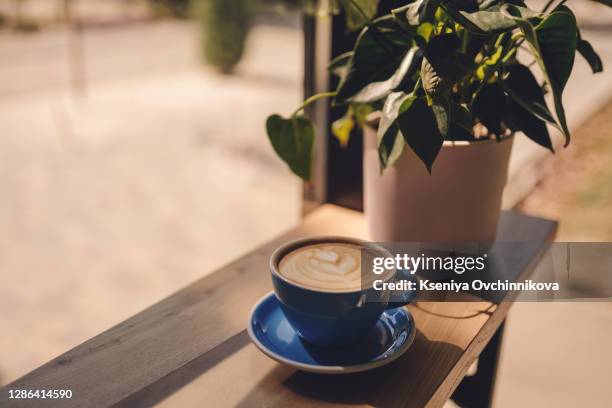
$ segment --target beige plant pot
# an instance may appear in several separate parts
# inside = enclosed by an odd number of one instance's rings
[[[387,168],[381,175],[376,144],[376,130],[366,127],[364,135],[364,204],[371,240],[380,242],[489,242],[494,240],[501,208],[502,194],[506,183],[513,136],[499,141],[490,140],[479,142],[445,142],[434,164],[431,176],[424,165],[408,146],[394,166]]]

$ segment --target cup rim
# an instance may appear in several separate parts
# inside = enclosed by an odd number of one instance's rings
[[[340,243],[349,244],[361,247],[369,247],[385,256],[392,257],[391,253],[381,245],[362,239],[344,236],[311,236],[292,240],[285,243],[276,248],[271,255],[269,261],[269,269],[272,275],[277,278],[288,284],[304,290],[316,293],[329,294],[349,294],[360,293],[368,289],[360,288],[355,290],[341,291],[337,291],[319,290],[307,287],[289,279],[280,274],[278,270],[278,266],[282,258],[291,251],[298,248],[309,245],[314,245],[324,243]],[[394,278],[396,270],[388,278],[383,280],[386,282]]]

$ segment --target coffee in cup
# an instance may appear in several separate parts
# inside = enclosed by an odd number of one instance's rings
[[[312,244],[297,248],[283,256],[278,265],[279,274],[295,284],[314,290],[330,292],[344,292],[358,290],[361,286],[361,250],[359,246],[347,243],[327,242]]]
[[[283,245],[274,252],[270,260],[270,269],[275,292],[285,316],[301,338],[314,345],[329,347],[352,345],[365,336],[376,323],[389,304],[389,291],[375,291],[371,284],[374,279],[387,281],[395,278],[395,270],[390,270],[381,275],[362,273],[362,264],[371,264],[370,257],[380,256],[389,257],[390,253],[381,247],[358,239],[339,237],[323,237],[298,240]]]

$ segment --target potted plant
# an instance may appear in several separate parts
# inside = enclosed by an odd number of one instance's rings
[[[345,144],[355,124],[364,127],[364,202],[372,239],[379,241],[490,241],[494,239],[514,133],[519,132],[546,149],[554,150],[547,125],[551,125],[563,135],[567,147],[570,137],[562,102],[562,94],[573,67],[576,51],[586,58],[594,73],[602,70],[602,62],[589,43],[581,37],[574,14],[562,0],[550,0],[542,10],[532,10],[521,0],[413,0],[385,15],[375,19],[377,0],[340,0],[351,26],[364,25],[352,50],[331,62],[330,70],[341,77],[336,91],[311,96],[288,119],[274,114],[267,119],[267,133],[274,149],[295,174],[306,180],[310,178],[310,162],[315,134],[313,125],[303,113],[304,107],[320,98],[330,98],[333,104],[347,106],[347,114],[333,125],[334,134]],[[544,96],[549,91],[554,109],[549,109]],[[533,73],[540,70],[541,83]]]

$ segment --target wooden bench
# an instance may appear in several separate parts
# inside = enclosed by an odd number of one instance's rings
[[[269,256],[276,247],[288,240],[306,236],[334,234],[367,238],[363,214],[325,204],[305,218],[301,225],[97,336],[87,341],[1,389],[0,406],[72,406],[187,406],[209,407],[226,406],[277,406],[281,407],[318,406],[441,406],[449,399],[487,344],[491,341],[504,321],[512,302],[511,297],[498,304],[487,302],[421,302],[408,306],[416,321],[417,335],[412,346],[401,358],[387,366],[368,372],[339,376],[324,376],[300,372],[279,364],[262,354],[250,342],[245,330],[252,305],[272,288],[267,265]],[[515,257],[514,273],[517,280],[528,277],[555,234],[557,223],[512,212],[503,214],[497,240],[538,242],[535,252]],[[68,400],[8,400],[8,389],[71,389],[74,396]],[[485,380],[489,383],[481,404],[489,401],[492,381],[490,372]]]

